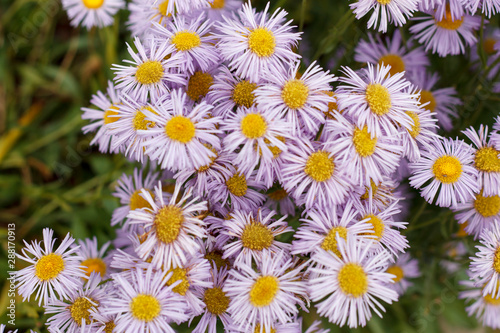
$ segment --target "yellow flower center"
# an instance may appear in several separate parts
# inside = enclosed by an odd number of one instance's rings
[[[252,287],[249,294],[250,302],[253,306],[260,308],[270,305],[274,299],[279,289],[279,282],[277,278],[273,276],[260,276],[256,281]]]
[[[83,266],[87,276],[91,277],[90,276],[92,272],[98,272],[102,278],[105,275],[106,271],[106,265],[102,259],[100,258],[89,258],[83,261],[82,261],[81,265]]]
[[[180,232],[184,219],[181,208],[173,205],[169,205],[160,209],[160,211],[156,214],[155,218],[154,223],[156,227],[157,238],[162,242],[167,244],[171,243],[176,240]]]
[[[371,156],[375,151],[377,142],[377,138],[373,136],[373,139],[368,131],[366,124],[363,129],[355,128],[353,134],[353,142],[355,149],[360,156],[365,157]]]
[[[347,239],[347,228],[340,226],[336,227],[333,227],[328,233],[323,241],[321,245],[321,248],[327,251],[331,251],[337,255],[338,257],[342,257],[342,256],[337,246],[337,241],[336,236],[337,234],[344,239]]]
[[[121,118],[119,117],[114,117],[120,114],[118,113],[120,112],[115,111],[120,109],[118,107],[113,105],[109,109],[105,111],[103,116],[104,122],[105,124],[109,124],[115,122]]]
[[[268,193],[268,196],[271,200],[276,201],[280,201],[287,197],[288,195],[286,191],[283,189],[281,188],[272,192]]]
[[[254,103],[255,98],[254,91],[257,88],[257,84],[249,82],[250,81],[244,80],[237,83],[232,93],[232,98],[235,103],[239,106],[244,106],[248,108],[251,107]]]
[[[116,326],[116,324],[112,321],[109,322],[105,324],[104,332],[107,333],[113,333],[113,331]]]
[[[436,101],[431,91],[426,90],[422,90],[420,94],[420,102],[421,104],[430,103],[423,107],[429,111],[434,112],[435,112],[436,106]]]
[[[251,51],[260,57],[268,57],[274,54],[275,50],[276,44],[275,38],[272,32],[266,28],[257,28],[250,32],[248,39],[248,44]]]
[[[157,83],[162,79],[164,73],[164,69],[160,61],[153,61],[149,60],[138,66],[135,76],[136,80],[140,83],[145,85]]]
[[[369,84],[366,89],[366,100],[368,103],[370,110],[375,114],[379,116],[386,115],[384,114],[388,113],[392,105],[391,102],[391,96],[387,88],[378,83],[376,84]]]
[[[193,122],[188,118],[181,115],[178,115],[171,118],[167,123],[165,127],[165,132],[168,137],[174,141],[178,141],[185,144],[191,141],[195,136],[195,126]]]
[[[293,79],[286,82],[283,87],[281,96],[285,104],[291,109],[297,109],[303,107],[307,101],[309,94],[309,89],[302,80],[297,79]]]
[[[85,7],[86,7],[89,9],[97,9],[101,7],[103,5],[104,1],[105,0],[82,0],[83,3]]]
[[[151,295],[139,294],[133,298],[130,304],[130,308],[132,316],[136,319],[141,320],[139,321],[149,322],[156,318],[160,314],[161,308],[160,303],[157,298]]]
[[[142,190],[136,190],[132,195],[130,198],[130,204],[129,202],[130,210],[132,210],[144,208],[148,208],[152,209],[152,207],[147,200],[143,198],[140,194]],[[146,189],[147,193],[148,191],[154,200],[155,197],[154,195],[150,190]]]
[[[248,248],[252,250],[256,250],[261,251],[261,250],[269,248],[272,244],[274,237],[271,231],[265,226],[260,223],[254,222],[246,225],[242,233],[241,239],[243,247]]]
[[[196,71],[190,78],[188,83],[188,87],[186,93],[193,101],[197,101],[206,96],[209,91],[211,87],[213,82],[213,78],[211,74],[200,71]]]
[[[143,113],[139,110],[137,110],[135,115],[133,119],[133,126],[134,130],[147,130],[153,127],[157,124],[153,121],[151,121],[147,120],[145,114]],[[155,114],[157,114],[151,107],[147,106],[142,108],[142,109],[146,109],[151,112]]]
[[[211,313],[218,316],[224,313],[227,309],[229,305],[230,301],[229,297],[224,293],[220,287],[216,287],[214,288],[209,288],[205,290],[204,294],[204,298],[203,300],[206,305],[207,310]]]
[[[166,284],[169,286],[180,280],[182,281],[176,286],[171,290],[183,296],[185,295],[188,290],[190,285],[189,281],[187,277],[187,270],[182,268],[177,267],[179,268],[170,269],[167,273],[173,272],[172,276],[170,278]]]
[[[328,152],[322,151],[318,151],[311,154],[308,159],[305,167],[304,171],[307,175],[313,179],[318,182],[323,182],[331,178],[333,174],[335,167],[334,163],[333,158],[330,158]]]
[[[226,181],[226,186],[227,184],[228,189],[232,194],[240,197],[245,195],[247,191],[247,184],[245,176],[239,173],[235,173],[233,176]]]
[[[382,5],[386,5],[390,3],[392,1],[390,0],[377,0],[378,3]]]
[[[362,219],[369,219],[369,220],[365,222],[368,223],[372,225],[374,233],[367,233],[367,235],[374,235],[376,236],[378,240],[380,240],[384,233],[384,224],[382,220],[377,216],[373,214],[368,214]]]
[[[483,46],[483,48],[486,53],[490,55],[496,52],[495,48],[496,40],[492,38],[488,38],[484,41]]]
[[[412,111],[406,111],[405,113],[413,120],[413,124],[411,128],[412,129],[407,129],[411,137],[415,139],[420,133],[421,129],[421,125],[420,120],[417,114],[418,113],[416,113]]]
[[[214,9],[223,9],[225,4],[225,0],[214,0],[212,4],[211,3],[211,8]]]
[[[346,263],[340,270],[338,274],[338,280],[341,290],[346,294],[353,297],[360,297],[366,293],[368,289],[368,279],[366,274],[363,269],[359,264],[353,263]]]
[[[90,300],[85,297],[78,297],[74,302],[69,308],[71,316],[78,326],[81,326],[83,318],[85,321],[86,325],[90,325],[92,321],[91,322],[90,315],[90,309],[94,306],[92,303],[97,304],[94,300],[90,298]]]
[[[464,19],[463,16],[462,18],[453,20],[451,13],[449,9],[446,9],[446,12],[444,16],[441,21],[435,20],[436,25],[444,29],[451,30],[456,30],[461,27],[462,24]]]
[[[492,294],[486,294],[488,295],[484,296],[484,300],[485,302],[494,306],[499,306],[500,304],[500,298],[497,298],[499,299],[493,297]]]
[[[500,172],[500,159],[498,155],[500,152],[492,147],[484,147],[479,149],[478,149],[475,155],[475,166],[479,171],[488,172]]]
[[[175,34],[172,38],[172,42],[175,46],[178,51],[187,51],[192,49],[192,48],[200,46],[201,42],[201,40],[198,34],[194,32],[188,31],[180,31]]]
[[[253,114],[248,114],[242,119],[240,127],[242,132],[246,137],[250,139],[254,139],[262,137],[266,132],[267,128],[267,124],[265,119],[259,114],[255,114],[251,113]]]
[[[438,158],[434,163],[432,169],[433,173],[438,180],[443,183],[454,183],[460,178],[462,171],[462,166],[459,160],[454,156],[445,155]]]
[[[481,191],[481,193],[477,194],[474,203],[474,207],[477,212],[484,217],[491,217],[500,214],[500,197],[497,195],[486,197],[483,196]]]
[[[393,54],[389,54],[382,56],[379,60],[379,65],[386,65],[384,66],[390,65],[391,67],[389,71],[390,75],[392,76],[398,73],[406,71],[405,70],[405,64],[403,60],[399,55]]]
[[[222,253],[221,253],[217,251],[212,251],[214,252],[207,252],[204,257],[206,259],[211,263],[213,262],[211,261],[215,262],[216,267],[219,269],[223,267],[229,268],[230,264],[228,260],[222,258]]]
[[[394,283],[396,283],[402,280],[404,276],[404,273],[401,267],[399,266],[397,266],[393,265],[395,266],[391,266],[387,269],[387,273],[395,275],[395,278],[393,278]]]
[[[65,266],[64,261],[61,255],[53,253],[49,254],[41,257],[35,265],[35,274],[37,278],[43,281],[47,281],[52,279],[58,276],[63,270]]]

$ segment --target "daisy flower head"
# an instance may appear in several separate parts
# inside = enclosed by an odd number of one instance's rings
[[[222,117],[224,119],[237,107],[244,107],[249,108],[255,105],[255,91],[259,85],[256,83],[249,80],[241,79],[235,75],[225,66],[221,65],[219,69],[219,74],[216,75],[211,89],[208,94],[208,98],[214,105],[213,115]]]
[[[158,23],[154,23],[153,33],[159,37],[166,40],[168,45],[173,47],[172,55],[179,55],[181,62],[180,72],[195,73],[195,67],[205,71],[219,63],[219,58],[215,46],[216,40],[210,34],[212,24],[210,20],[206,20],[205,16],[203,13],[198,16],[190,19],[184,16],[174,15],[173,21],[169,22],[167,28]]]
[[[475,194],[479,192],[478,182],[477,184],[478,172],[473,166],[474,157],[472,147],[457,139],[445,138],[436,138],[430,146],[423,147],[421,151],[421,158],[418,162],[410,163],[409,166],[412,176],[409,178],[411,186],[417,189],[421,189],[421,196],[431,204],[436,198],[436,205],[443,207],[456,207],[458,203],[463,203],[472,200]]]
[[[401,297],[405,293],[408,288],[414,284],[407,279],[413,279],[418,277],[421,275],[420,271],[418,267],[418,262],[416,259],[412,259],[409,253],[406,253],[399,255],[395,263],[391,264],[386,270],[386,272],[395,276],[395,278],[393,278],[394,284],[390,286],[390,287],[395,289]]]
[[[500,329],[500,299],[491,294],[484,294],[484,289],[477,285],[476,281],[472,280],[466,280],[459,283],[468,289],[459,293],[459,298],[466,300],[466,303],[470,304],[466,309],[469,316],[475,316],[480,321],[482,325],[495,329]]]
[[[242,265],[252,266],[252,259],[257,263],[261,261],[263,256],[267,256],[282,251],[288,253],[291,248],[290,244],[282,242],[276,240],[277,236],[289,232],[293,232],[293,228],[290,227],[285,220],[285,216],[276,221],[273,217],[277,214],[264,208],[260,208],[257,212],[237,210],[231,213],[231,218],[223,222],[223,228],[221,232],[222,238],[218,237],[218,242],[224,253],[222,259],[234,258],[234,265],[238,267]],[[226,244],[222,244],[220,239],[227,240]]]
[[[229,67],[239,77],[256,82],[264,75],[278,71],[286,64],[297,60],[301,57],[292,51],[300,39],[300,33],[291,32],[294,27],[290,25],[291,21],[284,23],[287,14],[283,9],[278,9],[272,14],[268,16],[269,2],[263,13],[257,14],[249,1],[237,13],[238,17],[228,18],[224,16],[224,22],[218,23],[217,27],[219,34],[215,36],[220,39],[217,47],[223,59],[229,62]]]
[[[82,259],[80,264],[86,272],[87,278],[90,277],[93,272],[97,273],[103,280],[109,276],[110,257],[105,255],[108,248],[111,243],[109,241],[103,244],[99,250],[98,246],[97,239],[94,235],[93,239],[87,238],[83,240],[78,240],[79,247],[76,253]]]
[[[165,41],[161,42],[161,39],[152,37],[148,39],[145,46],[137,36],[134,41],[137,54],[127,42],[128,51],[133,60],[123,60],[131,66],[120,65],[114,64],[112,68],[114,72],[117,85],[117,89],[121,90],[123,94],[129,94],[134,98],[143,102],[147,101],[148,96],[156,99],[168,93],[172,84],[184,85],[186,81],[185,75],[177,71],[183,66],[183,60],[179,54],[173,54],[174,46],[170,45]]]
[[[496,149],[488,140],[488,127],[481,124],[479,130],[475,131],[472,127],[465,130],[463,132],[470,140],[474,146],[474,166],[478,171],[478,181],[479,187],[483,189],[484,196],[496,196],[500,195],[500,150]]]
[[[162,186],[160,181],[154,190],[155,199],[146,189],[141,190],[142,196],[152,208],[137,209],[127,214],[131,224],[137,224],[145,233],[139,236],[144,240],[134,249],[144,261],[152,255],[151,263],[158,268],[168,269],[181,266],[186,263],[189,255],[193,256],[199,249],[199,244],[195,239],[207,237],[203,221],[199,219],[199,214],[207,209],[207,202],[197,202],[197,198],[192,198],[192,189],[188,189],[180,196],[180,186],[176,185],[174,193],[167,203],[162,196]]]
[[[125,8],[125,1],[121,0],[62,0],[62,4],[70,19],[72,26],[76,27],[80,24],[86,28],[89,29],[95,26],[100,28],[111,25],[113,24],[114,20],[113,16],[121,9]]]
[[[203,300],[205,307],[203,314],[199,321],[197,326],[193,329],[193,333],[216,333],[217,331],[217,319],[219,318],[226,332],[233,323],[231,316],[226,312],[229,307],[230,299],[224,291],[224,287],[228,274],[227,268],[225,267],[218,269],[215,266],[212,270],[211,279],[213,286],[202,291],[197,291],[198,297]]]
[[[198,104],[194,106],[187,99],[186,93],[179,89],[172,91],[170,100],[158,107],[157,114],[145,110],[147,120],[157,124],[155,128],[139,133],[146,136],[144,140],[145,153],[152,160],[158,162],[162,169],[166,168],[174,172],[178,170],[198,168],[209,164],[216,155],[210,148],[217,150],[221,149],[220,140],[217,134],[221,132],[215,128],[220,119],[216,117],[211,117],[211,106],[204,102]]]
[[[295,267],[291,258],[283,252],[279,252],[273,255],[270,254],[263,256],[257,272],[249,265],[242,265],[237,269],[232,269],[223,289],[230,300],[228,311],[238,327],[246,332],[255,330],[256,324],[260,323],[260,332],[270,332],[272,327],[276,323],[285,324],[291,321],[298,313],[297,305],[305,309],[304,300],[307,300],[306,282],[301,278],[303,266]]]
[[[253,210],[261,206],[265,199],[265,195],[259,192],[265,188],[260,182],[255,181],[255,171],[249,175],[246,175],[234,167],[231,167],[230,172],[223,180],[215,179],[208,186],[208,191],[211,195],[211,202],[215,203],[218,202],[222,207],[229,203],[228,208],[234,210]]]
[[[469,7],[470,8],[468,8],[472,15],[474,15],[478,9],[479,8],[481,8],[481,13],[486,15],[486,17],[490,18],[491,16],[495,14],[500,13],[500,1],[498,0],[472,0],[468,3]]]
[[[481,18],[465,14],[454,17],[448,5],[445,10],[444,14],[440,15],[439,11],[422,17],[417,17],[413,19],[418,23],[410,27],[410,31],[420,43],[424,44],[426,52],[430,50],[442,57],[449,55],[465,54],[465,47],[474,45],[477,41],[474,32],[479,29],[481,22]]]
[[[181,295],[172,291],[180,283],[180,281],[167,287],[166,283],[174,273],[165,274],[162,270],[156,270],[150,265],[146,270],[139,268],[131,269],[130,273],[125,275],[119,274],[114,274],[113,278],[116,289],[116,295],[105,300],[103,315],[116,315],[114,331],[119,332],[158,333],[164,332],[173,333],[175,332],[170,325],[173,322],[179,323],[185,321],[189,318],[187,314],[188,310],[187,304]]]
[[[376,184],[384,181],[384,176],[390,176],[398,167],[403,149],[399,135],[386,135],[388,134],[377,135],[365,125],[363,126],[352,122],[343,116],[337,113],[335,121],[327,121],[325,128],[326,137],[324,146],[330,149],[335,149],[340,165],[350,165],[351,171],[349,174],[352,183],[359,186],[370,186],[372,181]]]
[[[291,139],[289,125],[286,121],[285,123],[276,113],[259,105],[259,107],[246,108],[242,107],[238,108],[235,114],[230,115],[225,120],[220,129],[228,133],[223,140],[224,150],[235,153],[234,165],[243,173],[248,174],[252,172],[259,161],[270,162],[275,156],[274,150],[286,151],[287,147],[283,141]]]
[[[307,210],[317,205],[320,207],[342,204],[345,200],[352,185],[348,177],[343,174],[343,167],[338,152],[334,147],[325,145],[320,142],[312,142],[304,138],[297,138],[289,147],[288,151],[283,154],[283,161],[281,173],[281,180],[283,187],[294,199],[297,204],[302,206],[304,203]]]
[[[78,247],[71,248],[75,240],[68,233],[59,246],[55,251],[53,250],[56,239],[53,239],[53,230],[46,228],[43,231],[43,242],[44,248],[42,249],[41,243],[35,241],[30,244],[24,241],[25,246],[22,250],[22,255],[17,254],[17,257],[29,263],[29,266],[16,272],[17,287],[18,293],[22,296],[24,301],[30,298],[30,296],[36,292],[35,300],[39,300],[38,304],[46,305],[49,298],[56,299],[69,299],[71,292],[78,289],[86,275],[80,264],[82,258],[74,254],[78,249]]]
[[[397,73],[393,76],[387,76],[390,70],[390,66],[378,65],[375,67],[369,63],[367,69],[362,69],[360,75],[347,67],[343,67],[345,77],[340,77],[339,81],[344,83],[337,88],[336,95],[338,107],[342,110],[344,110],[343,114],[351,117],[357,121],[361,127],[366,126],[374,135],[379,136],[384,132],[388,134],[393,134],[397,133],[400,127],[411,129],[413,122],[411,118],[406,112],[417,110],[418,102],[417,98],[418,94],[411,90],[406,90],[412,84],[404,78],[404,73]]]
[[[140,194],[142,189],[145,189],[151,193],[154,199],[152,191],[154,187],[158,182],[159,178],[159,174],[155,172],[146,172],[145,178],[143,169],[134,168],[133,175],[122,174],[112,195],[120,200],[120,206],[114,210],[111,221],[112,226],[116,225],[122,222],[130,211],[140,208],[152,208]]]
[[[316,303],[318,314],[327,317],[331,323],[343,326],[347,323],[350,328],[354,328],[365,325],[372,315],[372,311],[381,317],[385,310],[379,300],[390,304],[398,299],[397,291],[387,286],[393,282],[394,275],[384,272],[391,255],[385,249],[372,255],[370,244],[358,239],[348,237],[345,242],[342,237],[337,236],[337,245],[341,255],[340,257],[331,252],[320,249],[311,258],[315,265],[309,269],[313,272],[308,282],[310,299]]]
[[[144,132],[150,132],[156,125],[156,123],[147,119],[145,112],[150,111],[154,113],[158,113],[158,105],[147,104],[139,102],[127,95],[123,95],[121,99],[121,103],[116,111],[118,120],[110,124],[106,124],[109,132],[113,137],[111,148],[113,150],[123,150],[125,156],[140,162],[144,162],[145,153],[144,142],[147,136]],[[139,136],[139,131],[143,131],[142,135]]]
[[[417,9],[418,0],[359,0],[349,5],[358,20],[370,12],[373,8],[373,12],[368,22],[368,28],[374,28],[383,33],[387,32],[388,23],[394,24],[396,26],[403,26],[406,22],[407,18],[411,17]]]
[[[303,74],[299,74],[300,61],[290,66],[287,73],[277,72],[267,78],[267,83],[262,85],[255,90],[256,100],[259,108],[270,109],[278,111],[283,118],[291,125],[292,133],[296,135],[304,131],[304,130],[311,134],[316,134],[320,126],[325,120],[324,112],[328,109],[328,104],[335,100],[324,92],[332,90],[330,83],[337,81],[335,77],[327,71],[323,71],[321,67],[314,62],[309,66]]]
[[[500,220],[495,220],[491,228],[483,230],[480,237],[480,245],[477,245],[478,252],[476,252],[475,256],[470,258],[471,260],[470,268],[472,280],[476,281],[476,286],[483,286],[483,296],[487,296],[489,293],[496,301],[498,298],[498,304],[500,305],[500,252]]]
[[[358,212],[353,206],[352,201],[349,200],[340,210],[340,206],[325,207],[327,209],[312,209],[306,212],[307,218],[301,220],[301,225],[294,235],[294,240],[292,243],[292,254],[299,254],[306,255],[315,252],[320,249],[333,252],[338,256],[341,256],[337,246],[337,235],[343,239],[347,239],[347,237],[362,238],[372,237],[373,229],[371,225],[357,219]]]
[[[429,65],[429,60],[422,47],[417,47],[410,51],[411,43],[405,46],[403,43],[400,31],[396,30],[391,38],[387,37],[385,41],[378,35],[368,34],[368,41],[364,40],[360,41],[355,50],[354,58],[357,62],[383,65],[390,66],[389,73],[393,77],[396,73],[404,72],[408,73],[419,72]]]
[[[107,125],[113,123],[119,119],[117,110],[120,103],[120,93],[111,81],[108,81],[108,86],[105,94],[99,91],[91,98],[90,103],[98,109],[82,107],[82,119],[87,119],[91,121],[91,123],[83,127],[82,130],[84,134],[97,131],[89,145],[98,145],[100,153],[113,153],[117,152],[117,149],[111,149],[114,138],[109,132]]]
[[[369,235],[375,240],[372,244],[375,250],[379,250],[379,248],[385,248],[392,254],[396,256],[400,253],[403,253],[409,246],[407,239],[400,233],[399,229],[406,229],[407,222],[394,221],[394,216],[401,212],[397,207],[398,203],[397,200],[386,208],[380,209],[378,208],[369,201],[367,205],[362,205],[357,207],[360,217],[359,219],[370,226],[371,232]]]
[[[456,107],[462,104],[461,100],[456,97],[457,93],[455,88],[451,87],[438,89],[435,87],[439,79],[439,75],[436,73],[431,73],[423,71],[413,73],[410,77],[410,81],[420,90],[420,96],[419,98],[421,107],[431,112],[438,120],[439,125],[445,130],[450,131],[453,127],[452,118],[458,118]]]
[[[49,332],[78,332],[86,326],[94,323],[92,316],[92,311],[99,311],[101,304],[108,296],[104,288],[98,286],[101,281],[100,274],[96,273],[92,273],[87,281],[76,288],[72,290],[67,301],[62,300],[55,298],[50,298],[48,303],[45,307],[45,314],[54,314],[47,320],[47,324]]]

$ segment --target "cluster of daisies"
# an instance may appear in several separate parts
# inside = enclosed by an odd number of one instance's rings
[[[85,133],[96,132],[92,142],[104,153],[121,154],[142,166],[118,179],[114,195],[121,201],[110,222],[116,227],[117,239],[99,246],[95,238],[76,241],[68,234],[56,248],[52,230],[43,230],[43,242],[26,243],[20,258],[30,264],[17,273],[18,291],[26,300],[33,296],[50,316],[46,324],[50,332],[173,332],[177,324],[188,323],[194,332],[216,332],[219,324],[228,332],[328,332],[316,321],[307,329],[298,313],[314,307],[319,315],[340,326],[363,327],[374,313],[381,316],[385,305],[396,301],[420,274],[417,261],[405,252],[410,245],[401,231],[406,228],[405,216],[409,206],[403,200],[410,195],[405,179],[430,203],[453,209],[465,232],[480,240],[479,252],[472,260],[467,290],[462,295],[473,303],[467,309],[490,327],[500,327],[500,116],[491,132],[484,126],[462,132],[471,142],[439,136],[437,128],[450,129],[460,103],[453,88],[436,88],[439,77],[427,70],[426,48],[403,42],[399,31],[385,40],[373,35],[357,45],[355,59],[368,65],[357,72],[345,66],[338,78],[314,63],[305,68],[296,49],[301,37],[282,10],[260,12],[238,0],[142,1],[130,2],[129,27],[136,39],[128,48],[131,59],[113,67],[115,80],[91,98],[94,108],[83,108],[83,118],[92,122],[83,128]],[[376,0],[351,4],[359,16],[374,8],[373,25],[381,14],[380,30],[390,20],[398,26],[418,5],[434,13],[433,22],[443,29],[466,27],[478,8],[489,14],[497,12],[497,1]],[[93,12],[81,10],[81,0],[66,0],[83,25],[108,24],[112,14],[124,4],[118,0],[82,0]]]

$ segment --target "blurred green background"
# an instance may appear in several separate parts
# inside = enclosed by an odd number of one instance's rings
[[[120,156],[103,155],[89,145],[93,135],[83,135],[80,128],[88,122],[81,119],[80,107],[89,105],[90,96],[98,90],[105,90],[107,80],[112,79],[111,65],[129,57],[124,44],[132,40],[125,26],[127,11],[119,12],[112,27],[88,30],[71,27],[59,0],[2,0],[0,4],[0,219],[0,276],[3,282],[8,277],[7,254],[7,224],[16,223],[16,250],[20,251],[23,240],[40,239],[43,227],[51,227],[59,237],[70,231],[76,239],[96,235],[100,244],[115,237],[109,223],[112,212],[119,202],[111,195],[115,181],[123,172],[130,173],[134,166]],[[458,228],[450,212],[427,205],[416,194],[409,209],[410,228],[405,234],[410,239],[411,252],[419,261],[423,275],[397,304],[387,306],[387,314],[381,319],[375,316],[366,328],[354,330],[340,329],[323,321],[334,332],[422,332],[473,331],[478,328],[476,321],[465,314],[463,301],[458,300],[458,281],[465,278],[464,271],[449,276],[443,269],[442,261],[449,258],[443,243],[452,240]],[[337,75],[340,64],[358,68],[363,65],[353,62],[354,49],[359,40],[367,36],[366,19],[358,21],[349,9],[347,0],[279,0],[271,2],[271,8],[284,7],[304,34],[300,49],[306,61],[317,60]],[[441,87],[456,86],[465,105],[460,108],[461,119],[456,122],[456,130],[449,136],[458,136],[460,129],[481,123],[491,124],[493,116],[498,114],[500,97],[490,93],[491,85],[484,77],[484,63],[473,65],[466,56],[441,58],[432,56],[432,68],[442,75]],[[23,303],[18,298],[16,326],[22,332],[29,328],[45,333],[43,310],[32,303]],[[7,323],[6,308],[9,301],[7,283],[2,283],[0,294],[0,323]],[[319,317],[314,312],[303,316],[308,324]],[[472,253],[474,244],[471,239],[460,239]],[[256,1],[252,4],[261,9],[265,6],[265,0]],[[400,30],[409,38],[408,25]],[[490,25],[498,27],[498,19],[492,19]],[[17,259],[17,270],[25,266]],[[468,263],[466,257],[461,262],[464,268]]]

